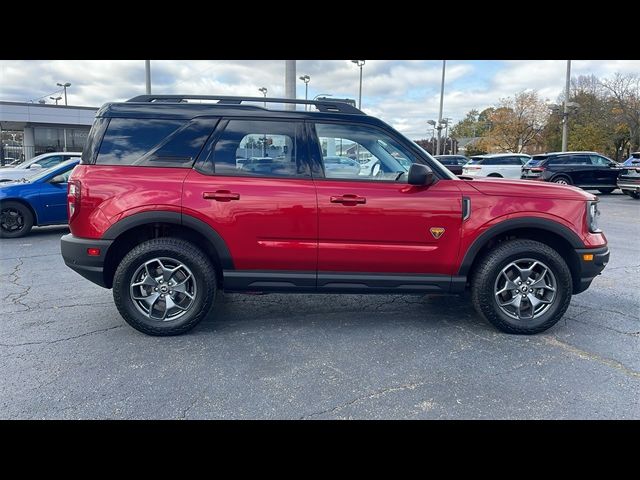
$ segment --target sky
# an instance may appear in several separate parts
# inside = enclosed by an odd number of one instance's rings
[[[0,65],[0,100],[26,102],[44,98],[49,103],[55,103],[48,97],[61,95],[56,83],[72,83],[67,91],[69,105],[99,106],[107,102],[120,101],[145,93],[144,60],[44,60],[12,61],[1,60]],[[481,110],[494,105],[501,99],[527,89],[536,89],[542,98],[555,103],[564,88],[567,62],[563,60],[449,60],[446,65],[443,117],[458,121],[471,109]],[[363,68],[362,108],[366,114],[378,116],[412,139],[426,138],[431,128],[426,121],[438,118],[442,67],[442,60],[413,61],[393,60],[367,60]],[[152,92],[159,94],[196,94],[262,96],[258,88],[267,87],[269,96],[284,97],[284,60],[151,60]],[[341,98],[358,98],[359,82],[359,67],[348,60],[297,60],[297,77],[307,74],[311,77],[308,94],[310,99],[319,94],[328,94]],[[609,77],[618,72],[640,74],[640,60],[577,60],[572,62],[572,76],[595,75],[601,78]],[[297,80],[297,98],[305,97],[304,82]]]

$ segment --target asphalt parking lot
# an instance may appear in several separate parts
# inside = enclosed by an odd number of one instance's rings
[[[124,323],[112,302],[111,291],[95,286],[64,266],[59,250],[59,238],[69,230],[57,227],[34,229],[30,237],[0,240],[0,419],[172,419],[223,418],[311,419],[342,418],[542,419],[551,418],[640,418],[640,202],[617,193],[601,196],[601,221],[612,251],[610,264],[587,292],[574,297],[565,318],[546,333],[528,337],[501,334],[476,315],[467,297],[292,295],[217,295],[217,314],[181,337],[155,338],[139,333]]]

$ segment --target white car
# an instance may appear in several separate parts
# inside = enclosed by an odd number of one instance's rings
[[[8,167],[0,168],[0,182],[12,181],[33,176],[45,169],[50,168],[70,159],[80,157],[82,152],[52,152],[37,156],[18,165],[13,167]]]
[[[521,179],[521,174],[522,166],[530,160],[531,156],[524,154],[505,153],[501,154],[492,154],[473,156],[469,162],[463,166],[463,170],[462,175],[470,176]]]

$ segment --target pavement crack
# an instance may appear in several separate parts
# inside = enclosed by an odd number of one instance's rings
[[[10,301],[14,305],[19,305],[24,307],[28,310],[31,310],[31,307],[21,301],[30,292],[31,286],[24,285],[20,283],[20,277],[19,273],[24,261],[22,257],[17,258],[18,263],[14,267],[13,271],[8,274],[8,281],[12,284],[23,289],[22,291],[11,293],[3,297],[1,301]]]
[[[299,418],[301,420],[310,419],[310,418],[325,414],[330,414],[341,410],[355,404],[366,400],[377,399],[387,394],[407,390],[413,390],[418,387],[426,384],[428,382],[417,382],[415,383],[409,383],[397,386],[383,388],[372,393],[358,397],[349,401],[331,408],[305,415]]]
[[[576,302],[575,306],[581,307],[590,310],[596,308],[598,312],[599,311],[617,314],[636,320],[640,320],[640,317],[635,316],[625,312],[617,311],[619,310],[606,309],[599,306],[597,307],[591,307],[586,305],[578,304]]]
[[[199,400],[199,396],[196,396],[196,397],[187,408],[183,409],[182,413],[181,414],[178,418],[182,420],[186,420],[187,419],[186,417],[189,411],[193,409],[193,407],[197,404]]]
[[[603,357],[597,354],[583,350],[573,345],[564,342],[554,337],[544,337],[543,341],[548,344],[562,349],[567,352],[577,356],[583,359],[592,360],[620,371],[626,375],[631,377],[640,378],[640,372],[631,369],[620,362],[609,358]]]
[[[116,325],[108,328],[96,330],[88,332],[82,334],[49,341],[28,342],[13,344],[8,344],[0,343],[0,346],[7,347],[16,347],[33,345],[52,344],[58,343],[83,337],[116,329],[121,327],[124,325]]]

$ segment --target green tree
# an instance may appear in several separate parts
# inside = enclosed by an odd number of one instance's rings
[[[480,112],[476,109],[473,109],[466,114],[465,118],[453,126],[451,130],[451,137],[455,138],[476,137],[482,137],[486,135],[490,127],[489,116],[494,109],[491,107]]]

